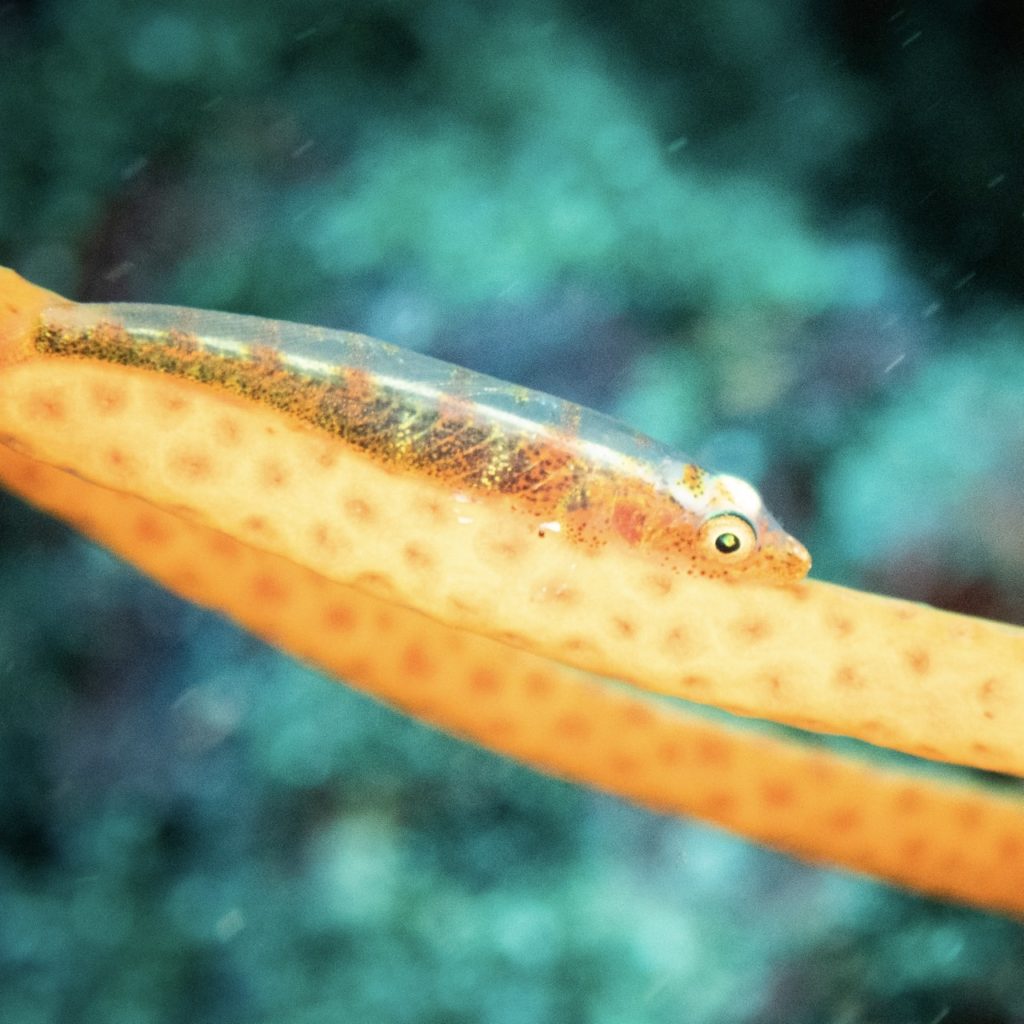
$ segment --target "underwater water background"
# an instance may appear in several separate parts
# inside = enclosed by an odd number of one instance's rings
[[[1024,7],[995,0],[921,3],[723,0],[630,3],[278,2],[0,1],[0,263],[78,300],[168,301],[360,330],[612,412],[711,465],[747,476],[814,555],[817,577],[1024,624]],[[399,1024],[719,1024],[1000,1024],[1024,1021],[1024,926],[794,861],[692,822],[664,818],[528,770],[430,730],[305,669],[208,613],[181,603],[62,526],[0,495],[0,1021],[14,1024],[395,1022]]]

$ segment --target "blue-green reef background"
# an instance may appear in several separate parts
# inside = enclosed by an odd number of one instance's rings
[[[154,301],[219,308],[361,330],[610,411],[711,464],[753,479],[783,521],[813,549],[817,576],[1020,623],[1024,612],[1024,5],[996,0],[799,0],[437,2],[0,1],[0,262],[76,299]],[[808,867],[694,823],[663,818],[532,772],[414,723],[291,662],[212,615],[181,603],[64,528],[9,497],[0,497],[0,1020],[7,1024],[328,1024],[682,1024],[1000,1024],[1024,1021],[1024,928],[1003,919],[897,892],[877,882]]]

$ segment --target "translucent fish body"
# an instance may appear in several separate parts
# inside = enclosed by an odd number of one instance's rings
[[[426,475],[468,501],[501,500],[529,519],[539,535],[558,533],[587,552],[611,544],[623,544],[676,571],[701,576],[787,582],[804,577],[811,563],[805,549],[779,527],[752,486],[734,477],[709,473],[657,442],[589,409],[354,333],[168,306],[81,304],[55,307],[45,311],[29,342],[38,354],[100,361],[172,375],[264,404],[334,437],[393,472]]]

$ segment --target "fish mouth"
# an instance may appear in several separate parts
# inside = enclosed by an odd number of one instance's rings
[[[807,576],[812,564],[812,559],[806,547],[798,540],[776,527],[769,530],[762,540],[758,561],[760,571],[758,575],[766,582],[788,583],[797,582]]]
[[[787,582],[793,582],[803,579],[808,573],[812,565],[812,558],[806,547],[799,541],[788,535],[783,535],[777,549],[778,553],[772,565]]]

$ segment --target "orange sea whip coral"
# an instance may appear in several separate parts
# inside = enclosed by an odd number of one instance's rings
[[[618,542],[594,543],[594,535],[617,522],[578,513],[564,532],[549,527],[548,505],[526,540],[522,527],[538,510],[452,486],[450,478],[379,460],[288,409],[215,380],[38,344],[41,327],[65,322],[76,307],[4,271],[0,289],[0,479],[36,503],[65,517],[184,596],[219,609],[272,642],[421,717],[536,765],[662,809],[689,812],[792,851],[993,908],[1024,913],[1024,805],[1015,800],[888,771],[693,718],[676,707],[590,681],[560,662],[625,679],[639,687],[714,703],[748,714],[848,733],[928,756],[1020,773],[1024,758],[1015,741],[1024,720],[1024,631],[814,582],[773,585],[666,559],[661,548],[618,530]],[[196,343],[185,321],[179,339],[183,352]]]

